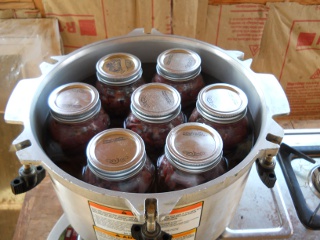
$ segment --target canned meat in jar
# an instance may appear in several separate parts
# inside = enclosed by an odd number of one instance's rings
[[[143,73],[140,60],[135,56],[131,54],[125,53],[113,53],[107,55],[103,57],[97,62],[96,67],[96,77],[97,75],[96,87],[100,95],[101,102],[103,107],[108,114],[112,117],[125,117],[130,111],[131,93],[137,88],[145,83],[142,73]]]
[[[225,155],[229,155],[229,152],[234,152],[237,148],[243,144],[245,144],[252,131],[247,110],[248,100],[246,94],[239,88],[230,84],[220,83],[209,85],[202,89],[199,94],[196,106],[189,118],[189,122],[200,122],[209,125],[219,132],[223,141],[223,147]],[[233,164],[228,156],[230,166]]]
[[[98,91],[92,86],[88,84],[77,82],[66,84],[53,90],[48,99],[48,104],[50,108],[50,114],[48,122],[48,126],[51,137],[54,141],[58,143],[62,151],[68,154],[81,153],[85,154],[86,147],[91,138],[100,132],[108,128],[110,124],[110,120],[108,115],[101,106],[101,104]]]
[[[158,156],[163,153],[166,138],[170,130],[186,121],[185,117],[181,110],[180,100],[180,96],[176,89],[166,84],[158,83],[150,83],[142,86],[135,90],[132,95],[131,108],[131,112],[126,119],[124,123],[125,128],[129,129],[139,134],[144,141],[147,153],[154,163],[155,163]]]
[[[166,139],[165,152],[158,160],[157,165],[158,174],[157,185],[158,192],[164,192],[184,189],[204,183],[216,178],[228,171],[228,163],[226,159],[223,155],[223,147],[222,140],[218,132],[208,125],[200,123],[184,123],[171,130]]]
[[[156,82],[163,83],[170,85],[177,89],[181,96],[181,103],[183,111],[187,107],[195,103],[199,92],[205,85],[201,71],[201,58],[197,53],[187,49],[173,48],[175,49],[170,49],[163,52],[158,56],[157,61],[156,69],[157,73],[153,76],[152,82]]]
[[[83,176],[84,181],[96,186],[116,191],[139,193],[145,193],[149,191],[152,191],[155,177],[155,166],[150,161],[147,155],[146,155],[144,143],[141,137],[131,130],[119,128],[112,128],[104,131],[96,135],[89,143],[87,149],[87,165],[84,169]]]

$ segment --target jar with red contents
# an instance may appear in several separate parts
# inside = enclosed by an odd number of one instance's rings
[[[96,82],[96,87],[100,95],[101,102],[103,107],[110,117],[126,117],[130,110],[131,95],[134,90],[145,83],[142,73],[143,73],[140,60],[135,56],[131,54],[125,53],[113,53],[107,55],[103,57],[97,62],[96,67],[96,75],[98,80]]]
[[[48,99],[48,104],[50,108],[50,115],[48,123],[48,126],[51,137],[59,146],[64,153],[69,154],[85,154],[86,147],[91,138],[100,132],[108,128],[110,124],[110,120],[108,115],[101,106],[101,104],[98,91],[91,85],[79,82],[75,82],[73,83],[65,84],[53,90]]]
[[[189,118],[189,122],[199,122],[209,125],[219,132],[223,141],[223,147],[225,155],[228,156],[230,167],[235,165],[243,159],[239,159],[234,161],[227,155],[237,152],[239,157],[244,151],[239,148],[247,147],[247,143],[252,143],[252,141],[248,141],[248,138],[252,138],[252,127],[250,124],[247,108],[248,100],[246,94],[239,88],[230,84],[222,83],[218,83],[209,85],[202,89],[197,99],[196,107]]]
[[[119,128],[112,128],[104,131],[96,135],[89,143],[87,149],[87,165],[84,169],[83,174],[83,180],[88,183],[103,188],[116,191],[136,193],[144,193],[153,191],[153,187],[155,175],[155,166],[150,161],[147,155],[146,155],[144,143],[141,137],[131,130]]]
[[[186,123],[173,128],[166,138],[165,153],[158,159],[157,166],[158,175],[157,186],[159,192],[165,192],[179,190],[195,186],[207,182],[216,178],[228,171],[228,161],[223,155],[223,147],[222,140],[218,132],[208,125],[199,123]]]
[[[153,78],[152,82],[164,83],[172,86],[177,89],[181,96],[181,100],[182,110],[185,110],[188,106],[192,106],[196,102],[198,93],[205,85],[201,71],[201,57],[195,52],[187,49],[173,48],[175,49],[170,49],[163,52],[158,56],[157,61],[156,70],[157,72]]]
[[[173,87],[166,84],[158,83],[151,83],[141,86],[132,93],[131,112],[126,119],[124,123],[124,127],[137,133],[141,136],[145,143],[147,154],[155,164],[157,157],[163,153],[165,142],[167,135],[174,127],[186,122],[186,118],[181,109],[180,101],[181,101],[178,91]]]

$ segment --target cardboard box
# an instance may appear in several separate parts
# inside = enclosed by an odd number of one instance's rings
[[[265,26],[259,53],[253,60],[252,69],[257,72],[267,72],[275,75],[285,91],[289,101],[291,109],[290,118],[320,118],[320,17],[320,5],[302,5],[295,3],[275,3],[268,5],[270,9],[268,19]]]
[[[159,1],[141,0],[133,1],[121,0],[117,1],[107,0],[80,1],[72,0],[68,1],[58,0],[43,1],[44,5],[45,16],[57,18],[59,21],[60,32],[63,40],[65,52],[68,53],[93,42],[108,38],[125,35],[137,28],[144,28],[146,33],[150,33],[152,27],[164,34],[172,34],[194,38],[211,43],[226,49],[239,50],[245,52],[245,58],[253,58],[258,52],[264,26],[267,17],[269,8],[262,4],[213,5],[208,5],[208,0],[167,0]]]
[[[269,8],[267,6],[260,4],[238,4],[236,5],[210,5],[208,10],[205,41],[218,46],[224,49],[233,50],[238,50],[244,52],[244,58],[246,59],[255,57],[258,53],[260,48],[260,43],[264,28],[265,23],[268,17]]]
[[[43,2],[44,5],[45,17],[58,19],[60,32],[63,42],[65,52],[69,53],[85,45],[101,40],[127,34],[136,28],[143,27],[146,32],[150,32],[151,28],[155,28],[164,33],[172,33],[171,26],[171,0],[155,1],[138,0],[134,1],[120,0],[116,1],[110,0],[101,0],[83,1],[71,0],[67,1],[59,0],[49,0]]]
[[[5,107],[10,94],[18,80],[25,78],[35,78],[41,75],[39,65],[53,56],[61,55],[62,53],[61,41],[58,29],[58,23],[57,19],[0,19],[0,62],[1,66],[0,77],[0,113],[4,113]]]

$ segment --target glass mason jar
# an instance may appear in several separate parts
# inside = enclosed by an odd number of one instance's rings
[[[163,153],[165,142],[167,135],[174,127],[183,123],[187,120],[182,112],[180,103],[181,99],[177,90],[170,85],[158,83],[148,83],[135,90],[132,95],[131,108],[131,112],[126,119],[124,123],[124,127],[137,133],[141,136],[145,143],[147,153],[153,162],[155,163],[157,158]]]
[[[104,131],[96,135],[89,143],[87,149],[87,165],[84,169],[83,174],[83,179],[84,181],[93,185],[111,190],[117,191],[137,193],[144,193],[152,191],[155,177],[155,166],[150,161],[146,154],[144,143],[141,137],[133,131],[121,128],[112,128]]]
[[[131,94],[134,90],[145,83],[141,73],[143,73],[140,60],[136,56],[126,53],[113,53],[103,57],[97,62],[96,67],[96,77],[97,75],[96,87],[100,95],[101,102],[103,107],[110,117],[123,117],[127,116],[130,111]]]
[[[247,143],[252,144],[252,131],[247,110],[248,99],[245,93],[237,87],[229,84],[221,83],[209,85],[202,89],[199,94],[196,106],[189,118],[189,122],[199,122],[209,125],[219,132],[223,141],[223,147],[225,155],[228,157],[230,167],[235,164],[229,155],[233,152],[239,151],[237,155],[240,156],[240,152],[243,156],[244,150],[239,148],[246,147],[250,152],[251,146],[247,146]],[[240,162],[240,159],[236,160]]]
[[[228,171],[228,163],[225,157],[223,157],[223,147],[222,140],[218,132],[208,125],[199,123],[186,123],[173,128],[166,138],[165,153],[158,159],[157,166],[158,173],[157,186],[159,192],[164,192],[184,189],[204,183],[216,178]]]
[[[48,126],[51,137],[54,141],[58,143],[62,151],[68,154],[82,153],[85,154],[85,150],[88,143],[93,136],[109,127],[110,121],[108,114],[102,109],[98,91],[92,86],[88,84],[77,82],[66,84],[53,90],[48,99],[48,104],[50,108],[50,115],[48,123]]]
[[[170,49],[163,52],[158,56],[157,61],[156,69],[157,73],[153,76],[152,82],[164,83],[172,86],[177,89],[181,96],[181,100],[182,110],[191,105],[195,104],[199,92],[205,85],[201,72],[201,58],[197,53],[187,49],[173,48],[175,49]]]

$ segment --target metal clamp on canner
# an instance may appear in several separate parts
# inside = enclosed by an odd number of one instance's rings
[[[143,224],[133,224],[131,228],[131,233],[133,238],[137,240],[146,240],[150,239],[159,240],[169,240],[173,239],[171,235],[163,231],[161,231],[161,226],[157,223],[156,219],[157,215],[157,200],[155,199],[146,199],[145,204],[145,210],[146,208],[145,214],[146,222]]]

